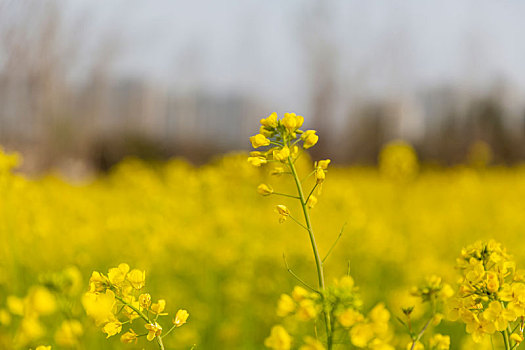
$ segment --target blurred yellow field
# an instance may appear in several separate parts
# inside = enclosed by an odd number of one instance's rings
[[[282,257],[284,252],[291,268],[309,284],[316,285],[315,269],[307,233],[289,220],[280,225],[274,208],[278,203],[287,205],[292,215],[300,210],[291,199],[280,197],[261,198],[256,189],[260,183],[270,183],[276,191],[289,192],[291,179],[270,177],[266,169],[254,167],[246,162],[247,154],[230,154],[197,168],[180,159],[154,164],[132,159],[125,160],[109,173],[80,184],[72,184],[55,174],[32,180],[15,173],[13,156],[2,154],[0,160],[0,234],[2,241],[0,259],[0,349],[33,349],[39,345],[78,349],[155,348],[155,344],[139,339],[138,344],[122,345],[117,337],[107,338],[86,314],[80,299],[87,290],[92,271],[105,272],[123,262],[146,273],[146,284],[153,298],[166,300],[166,311],[172,319],[178,309],[187,309],[190,315],[184,327],[178,328],[165,340],[167,349],[190,349],[195,343],[197,349],[261,349],[272,326],[280,321],[275,312],[279,295],[290,292],[297,283],[287,272]],[[495,238],[504,244],[520,266],[525,266],[522,238],[525,224],[525,167],[493,168],[461,166],[449,169],[427,168],[402,160],[406,146],[398,146],[396,151],[383,153],[380,169],[360,167],[330,167],[318,204],[311,210],[320,252],[326,253],[344,225],[344,233],[326,263],[328,283],[350,272],[361,293],[365,311],[383,301],[391,315],[390,325],[399,336],[393,342],[394,348],[405,348],[409,339],[395,318],[402,315],[401,308],[416,304],[409,290],[430,275],[438,275],[454,286],[460,274],[454,267],[462,248],[478,240]],[[452,349],[482,348],[465,335],[464,325],[443,321],[436,329],[451,336]],[[296,162],[299,173],[308,174],[311,161],[306,154]]]

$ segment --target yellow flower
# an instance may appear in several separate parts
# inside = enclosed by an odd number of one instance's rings
[[[435,334],[434,336],[430,338],[429,344],[432,349],[439,350],[449,350],[450,346],[450,337],[439,334]]]
[[[56,310],[56,301],[55,297],[47,288],[40,286],[36,286],[31,288],[26,299],[26,311],[33,312],[40,315],[49,315]]]
[[[11,317],[10,313],[6,310],[4,309],[0,309],[0,326],[8,326],[11,322]]]
[[[108,276],[109,281],[114,285],[119,285],[123,282],[125,281],[126,275],[129,272],[130,268],[128,264],[122,263],[117,268],[113,268],[109,269]]]
[[[522,333],[514,333],[510,336],[511,340],[512,340],[519,344],[524,341],[524,337]]]
[[[488,321],[482,318],[478,318],[477,316],[473,315],[473,316],[470,320],[466,320],[466,332],[471,335],[474,342],[479,343],[481,342],[486,334],[492,334],[496,331],[494,323]]]
[[[499,289],[499,278],[497,273],[492,271],[488,271],[486,275],[486,281],[487,289],[492,292],[497,292]]]
[[[102,331],[107,334],[107,337],[105,338],[108,338],[112,336],[121,332],[122,328],[122,323],[119,321],[117,320],[106,323],[105,326],[104,324]]]
[[[279,215],[279,223],[281,223],[285,222],[290,213],[289,209],[286,206],[282,205],[277,205],[276,207],[276,211]]]
[[[278,124],[277,121],[277,117],[278,119],[277,113],[273,112],[266,118],[261,119],[260,122],[262,125],[262,126],[270,128],[276,128]]]
[[[421,342],[417,341],[414,346],[413,341],[412,341],[408,343],[406,347],[407,350],[424,350],[424,346]]]
[[[148,341],[152,341],[156,336],[160,336],[160,335],[162,332],[162,327],[156,322],[152,323],[149,323],[145,324],[145,328],[148,330],[147,339]]]
[[[288,333],[281,325],[277,325],[272,328],[270,336],[265,339],[264,345],[269,348],[275,350],[290,350],[291,346],[292,337]]]
[[[337,316],[337,319],[342,326],[346,328],[350,328],[351,327],[355,324],[363,321],[364,319],[363,315],[357,311],[353,309],[346,309]]]
[[[351,329],[350,334],[352,344],[357,347],[362,348],[366,347],[368,343],[374,336],[374,332],[372,326],[369,324],[357,324]]]
[[[270,140],[265,136],[261,134],[257,134],[255,135],[250,137],[250,142],[252,143],[252,147],[255,148],[261,147],[262,146],[266,146],[270,145]]]
[[[78,339],[83,333],[83,329],[82,325],[79,321],[75,320],[67,320],[63,321],[61,325],[55,333],[54,337],[57,344],[64,347],[73,347],[78,344]]]
[[[317,203],[318,202],[317,198],[313,195],[309,195],[311,196],[308,199],[307,204],[308,208],[312,209]]]
[[[320,341],[310,336],[307,336],[304,338],[305,344],[300,347],[299,350],[325,350],[325,348]]]
[[[140,307],[144,309],[148,309],[150,307],[152,299],[150,294],[149,293],[140,294],[138,299]]]
[[[256,167],[260,167],[262,164],[266,164],[267,163],[267,159],[264,157],[259,156],[255,157],[248,157],[248,159],[247,159],[250,164]]]
[[[122,343],[130,344],[133,343],[137,343],[138,336],[134,331],[134,330],[130,328],[127,332],[122,335],[120,339]]]
[[[50,350],[52,349],[51,346],[47,346],[39,345],[41,346],[37,346],[35,350]]]
[[[308,299],[304,299],[299,302],[299,304],[296,313],[297,318],[302,321],[308,321],[315,318],[317,315],[317,311],[315,303],[312,300]]]
[[[299,286],[295,286],[292,292],[292,296],[295,301],[298,302],[299,302],[309,297],[310,295],[310,293],[304,288]]]
[[[9,295],[11,296],[8,296],[6,301],[7,303],[7,307],[12,314],[21,316],[24,315],[24,310],[25,308],[23,299],[13,295]]]
[[[105,276],[100,273],[96,271],[94,271],[91,277],[89,282],[90,286],[90,292],[94,293],[96,292],[98,293],[105,292],[109,285],[109,281]]]
[[[317,163],[317,167],[320,167],[321,169],[326,170],[328,167],[331,161],[330,159],[325,159],[327,160],[322,160]]]
[[[141,317],[129,306],[127,305],[126,304],[122,310],[122,314],[127,317],[131,322],[135,319]],[[133,295],[129,295],[125,297],[124,296],[124,300],[129,304],[135,308],[138,309],[141,307],[139,302]]]
[[[112,312],[115,304],[115,296],[114,292],[110,290],[106,290],[106,293],[103,294],[87,293],[83,295],[82,302],[88,316],[92,317],[97,325],[107,322],[115,318]]]
[[[263,135],[268,138],[273,136],[274,132],[273,130],[269,130],[267,127],[263,126],[261,126],[259,130],[259,133]]]
[[[278,302],[276,315],[280,317],[285,317],[292,313],[295,309],[296,305],[294,301],[290,296],[286,294],[282,294]]]
[[[159,315],[168,315],[162,313],[164,310],[166,305],[166,301],[164,299],[160,299],[157,303],[153,303],[151,306],[151,311],[156,314]]]
[[[390,318],[390,314],[388,310],[385,307],[383,303],[379,303],[370,311],[369,316],[372,321],[379,323],[386,323],[388,322]]]
[[[318,141],[318,137],[315,130],[307,130],[301,135],[301,139],[305,142],[303,142],[303,147],[306,149],[310,148],[315,145]]]
[[[283,167],[277,167],[273,168],[270,172],[270,175],[278,176],[283,174],[285,171]]]
[[[187,320],[189,316],[189,314],[186,310],[180,309],[177,312],[173,321],[173,324],[177,327],[179,327],[186,323]]]
[[[273,158],[276,160],[280,161],[284,161],[289,157],[290,153],[289,147],[285,146],[280,149],[275,149],[273,152]]]
[[[257,189],[257,192],[262,195],[265,196],[271,195],[274,191],[273,188],[265,184],[260,184]]]
[[[283,120],[282,118],[282,123],[288,131],[292,135],[297,129],[301,127],[304,121],[304,119],[302,116],[298,116],[294,113],[286,113],[285,112]]]
[[[141,271],[137,269],[132,269],[127,276],[127,279],[135,289],[140,289],[144,287],[145,285],[145,271]]]
[[[509,321],[515,321],[516,317],[515,313],[511,310],[505,309],[500,302],[496,301],[492,301],[487,308],[483,314],[486,320],[493,323],[496,330],[500,331],[504,331],[507,327]]]
[[[316,183],[319,185],[323,183],[325,179],[325,173],[323,169],[319,167],[317,167],[315,171],[315,173]]]

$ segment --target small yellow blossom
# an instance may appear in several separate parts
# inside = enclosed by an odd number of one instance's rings
[[[322,160],[317,163],[317,166],[324,170],[326,170],[328,167],[331,161],[330,159],[325,159],[327,160]]]
[[[286,294],[282,294],[278,302],[277,309],[277,316],[281,317],[285,317],[292,313],[296,309],[296,305],[294,301],[290,296]]]
[[[126,333],[122,334],[121,339],[120,337],[121,342],[126,344],[137,343],[138,337],[138,336],[133,329],[130,328]]]
[[[304,339],[305,344],[300,347],[299,350],[325,350],[325,348],[322,343],[318,340],[310,336],[306,336]]]
[[[372,326],[369,324],[356,324],[350,331],[350,335],[352,344],[357,347],[361,348],[365,348],[370,341],[374,336],[374,332]]]
[[[510,336],[511,340],[512,340],[518,344],[519,344],[524,341],[524,337],[522,333],[514,333]]]
[[[417,341],[414,345],[413,341],[412,341],[408,343],[406,347],[407,350],[424,350],[424,345],[419,341]]]
[[[310,195],[310,197],[308,199],[307,204],[308,208],[312,209],[317,203],[318,202],[317,197],[313,196],[315,195]]]
[[[499,331],[504,331],[507,327],[509,321],[515,321],[516,317],[515,313],[512,311],[504,308],[500,302],[496,301],[492,301],[487,308],[483,314],[486,320],[493,323],[496,330]]]
[[[105,276],[98,272],[97,271],[93,271],[92,275],[89,282],[90,286],[90,292],[94,293],[98,293],[103,292],[108,288],[109,284],[109,280]]]
[[[322,184],[324,181],[326,176],[324,171],[322,168],[318,167],[315,170],[315,174],[316,182],[318,185]]]
[[[285,161],[290,155],[290,149],[286,146],[285,146],[280,149],[277,149],[273,150],[273,158],[276,160],[281,161]]]
[[[250,141],[252,144],[253,148],[257,148],[262,146],[266,146],[270,145],[270,140],[265,136],[261,134],[258,134],[250,137]]]
[[[144,309],[149,309],[149,308],[151,305],[152,299],[150,294],[148,293],[140,294],[138,299],[140,307]]]
[[[137,269],[133,269],[128,273],[127,278],[127,279],[135,289],[140,289],[144,287],[145,285],[145,271],[141,271]]]
[[[299,302],[309,297],[310,295],[310,293],[304,288],[299,286],[295,286],[292,292],[292,298],[297,302]]]
[[[23,299],[13,295],[9,295],[11,296],[8,296],[6,301],[7,303],[7,307],[12,314],[22,316],[24,313],[24,303]]]
[[[277,119],[278,118],[277,113],[273,112],[266,118],[261,119],[260,122],[262,125],[262,126],[270,128],[276,128],[278,124]]]
[[[301,139],[304,141],[303,144],[304,148],[307,149],[311,148],[312,147],[318,142],[318,137],[315,130],[307,130],[301,135]]]
[[[286,206],[282,205],[277,205],[276,207],[276,211],[279,215],[279,223],[281,223],[285,222],[290,213],[289,209]]]
[[[52,348],[51,346],[47,346],[39,345],[41,346],[37,346],[35,350],[51,350]]]
[[[282,175],[285,171],[285,169],[283,167],[279,166],[270,170],[270,175],[278,176]]]
[[[264,184],[260,184],[257,189],[257,192],[262,195],[265,196],[271,195],[274,191],[272,187],[268,185]]]
[[[187,310],[179,309],[177,312],[173,321],[173,324],[177,327],[179,327],[185,324],[186,323],[189,316],[189,312],[188,314]]]
[[[119,285],[123,282],[125,281],[126,276],[130,269],[129,265],[124,263],[121,263],[117,268],[113,268],[109,269],[108,276],[109,281],[114,285]]]
[[[9,312],[5,309],[0,309],[0,325],[2,326],[6,326],[10,324],[11,322],[11,316]]]
[[[346,309],[337,316],[338,321],[343,327],[348,328],[352,327],[355,324],[363,321],[364,319],[363,315],[357,311],[353,309]]]
[[[301,127],[304,121],[304,119],[302,116],[298,116],[294,113],[285,113],[283,118],[281,122],[285,127],[287,129],[289,133],[293,134],[297,129]]]
[[[260,167],[262,164],[266,164],[267,163],[267,159],[264,157],[259,156],[255,157],[248,157],[248,159],[247,159],[250,164],[256,167]]]
[[[450,346],[450,338],[451,337],[440,334],[436,334],[430,338],[429,344],[432,349],[437,350],[449,350]]]
[[[272,329],[269,337],[265,338],[264,345],[273,350],[289,350],[291,347],[292,338],[284,328],[284,327],[280,325],[275,325]]]
[[[79,321],[75,320],[67,320],[62,322],[62,323],[56,332],[54,337],[56,344],[65,347],[73,347],[77,345],[79,337],[83,334],[83,329],[82,325]]]
[[[106,323],[103,327],[103,332],[107,334],[107,337],[105,338],[108,338],[121,332],[122,328],[122,323],[119,321],[117,320]]]
[[[83,295],[82,302],[87,314],[94,319],[97,325],[108,322],[114,318],[113,313],[113,309],[115,305],[115,296],[114,292],[107,289],[105,293],[97,294],[89,292]]]
[[[156,336],[160,336],[160,335],[162,332],[162,327],[156,322],[152,323],[149,323],[145,324],[145,328],[148,330],[147,339],[148,341],[152,341]]]
[[[157,303],[153,303],[151,306],[151,311],[156,314],[159,315],[163,315],[163,313],[162,313],[164,310],[166,305],[166,301],[164,299],[160,299]]]
[[[308,321],[315,318],[317,316],[318,312],[315,304],[313,300],[308,299],[304,299],[299,302],[298,307],[295,314],[297,318],[301,321]]]

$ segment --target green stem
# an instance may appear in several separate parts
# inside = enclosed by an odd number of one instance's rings
[[[299,198],[302,208],[305,220],[306,226],[309,236],[314,256],[317,271],[318,281],[319,288],[321,292],[325,289],[324,273],[323,268],[323,263],[320,257],[315,238],[311,222],[302,187],[301,183],[298,176],[293,161],[292,163],[291,157],[288,157],[288,164],[294,178],[298,193]],[[328,350],[331,350],[332,346],[332,329],[331,324],[330,317],[326,312],[324,313],[325,319],[326,330],[327,334]]]
[[[165,350],[163,342],[161,336],[156,336],[157,342],[159,346],[159,347],[161,350]]]
[[[306,224],[307,231],[308,231],[315,260],[317,271],[318,279],[318,283],[321,290],[325,290],[324,276],[322,262],[319,254],[308,211],[305,200],[305,198],[300,181],[297,174],[295,167],[292,162],[290,157],[288,157],[288,161],[290,169],[294,178],[298,192],[299,200],[301,204]]]
[[[121,297],[117,295],[114,297],[125,305],[129,307],[135,312],[146,322],[150,324],[151,322],[147,316],[145,315],[138,309],[131,304],[127,302]],[[160,350],[165,350],[165,348],[160,335],[156,336],[157,342],[159,346]]]
[[[504,331],[501,332],[501,333],[503,337],[505,348],[507,350],[511,350],[510,343],[507,330]]]

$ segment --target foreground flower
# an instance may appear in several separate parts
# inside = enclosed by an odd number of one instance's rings
[[[177,327],[179,327],[186,323],[187,320],[189,316],[189,313],[185,310],[181,309],[179,310],[178,310],[173,321],[173,324]]]
[[[291,344],[292,338],[285,329],[281,325],[277,325],[272,328],[271,333],[269,337],[265,339],[264,345],[269,348],[275,350],[288,350],[291,348]]]

